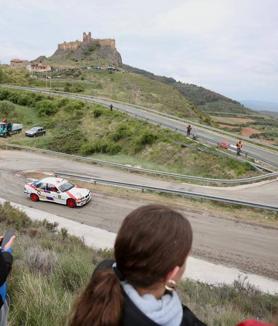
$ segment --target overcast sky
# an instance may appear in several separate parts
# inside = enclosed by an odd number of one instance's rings
[[[57,44],[66,41],[80,39],[83,31],[91,31],[94,38],[115,38],[117,48],[121,54],[124,63],[159,74],[173,77],[179,80],[200,85],[219,92],[235,99],[252,99],[278,102],[278,0],[116,0],[0,0],[0,63],[8,63],[11,58],[17,57],[31,60],[41,55],[50,55],[55,51]]]

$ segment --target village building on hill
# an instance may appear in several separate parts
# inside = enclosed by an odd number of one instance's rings
[[[27,65],[26,69],[30,72],[32,73],[33,72],[48,72],[52,70],[51,66],[47,64],[39,63],[32,63],[28,65]]]
[[[14,60],[13,58],[10,62],[10,66],[14,68],[25,68],[28,64],[29,62],[26,60],[24,60],[16,58]]]

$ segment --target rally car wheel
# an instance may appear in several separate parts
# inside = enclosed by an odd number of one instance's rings
[[[32,193],[30,196],[31,200],[34,202],[40,201],[39,200],[39,198],[37,194]]]
[[[76,207],[76,203],[74,199],[70,198],[68,199],[67,200],[67,206],[71,208],[75,208]]]

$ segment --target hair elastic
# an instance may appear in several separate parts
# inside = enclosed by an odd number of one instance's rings
[[[112,268],[115,274],[119,280],[120,281],[124,281],[124,277],[120,270],[118,268],[116,262],[114,262],[112,266]]]

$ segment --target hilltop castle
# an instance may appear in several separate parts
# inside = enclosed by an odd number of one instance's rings
[[[92,38],[91,33],[91,32],[85,33],[87,32],[84,32],[82,41],[78,40],[69,42],[65,42],[58,44],[58,50],[76,50],[82,46],[85,45],[89,45],[93,43],[98,45],[100,46],[109,47],[113,49],[115,49],[116,48],[114,39],[96,39]]]

